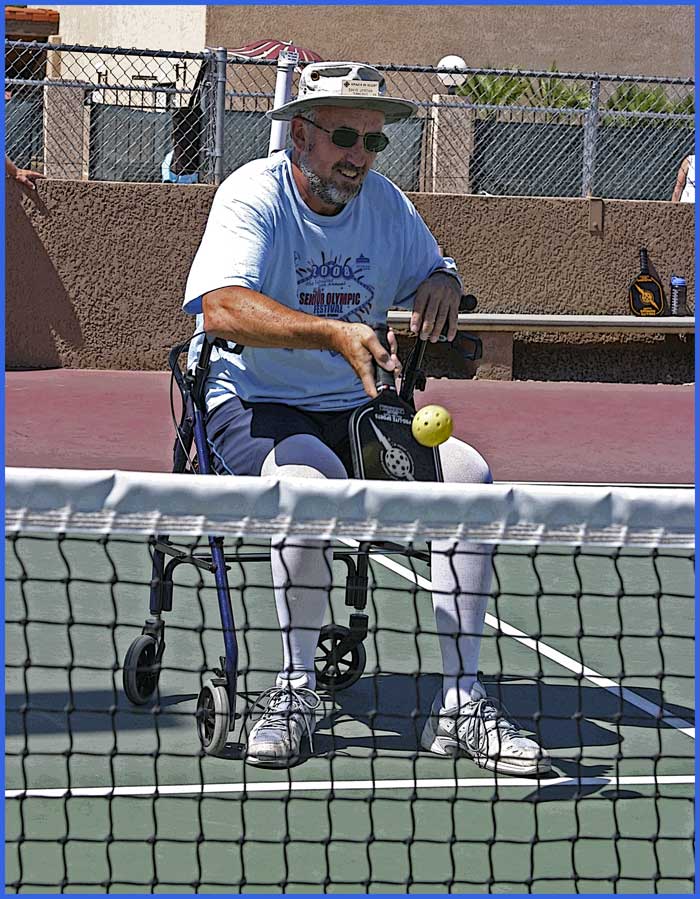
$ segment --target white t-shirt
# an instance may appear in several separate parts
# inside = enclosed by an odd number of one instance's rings
[[[687,157],[688,161],[688,166],[684,188],[679,202],[695,202],[695,155],[693,154]]]
[[[293,176],[288,151],[245,164],[226,179],[216,193],[203,238],[192,265],[185,290],[184,311],[198,315],[197,330],[202,329],[202,294],[226,286],[239,286],[258,291],[292,309],[316,315],[369,324],[384,323],[389,307],[411,305],[418,285],[437,269],[456,273],[455,261],[440,254],[437,243],[411,202],[390,180],[370,170],[358,195],[333,217],[314,213],[300,197]],[[206,402],[210,410],[234,393],[252,402],[280,402],[312,410],[335,410],[357,406],[367,398],[360,381],[344,357],[333,351],[246,347],[240,355],[213,348]]]

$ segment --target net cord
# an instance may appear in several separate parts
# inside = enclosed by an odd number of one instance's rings
[[[200,475],[116,471],[20,468],[8,468],[6,474],[6,532],[107,533],[151,536],[163,533],[192,536],[212,534],[242,538],[301,536],[321,539],[396,540],[404,544],[433,539],[467,540],[514,545],[633,546],[692,549],[694,545],[694,491],[690,488],[602,487],[508,484],[474,485],[362,481],[264,477],[204,477]]]

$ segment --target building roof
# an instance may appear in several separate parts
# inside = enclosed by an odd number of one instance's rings
[[[5,7],[5,19],[12,21],[22,21],[26,22],[58,24],[59,20],[59,14],[56,10],[44,8],[31,8],[10,5]]]

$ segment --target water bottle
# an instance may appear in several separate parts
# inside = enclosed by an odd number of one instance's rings
[[[670,306],[670,314],[673,316],[682,316],[687,314],[686,305],[686,289],[687,291],[686,281],[684,278],[673,275],[671,277]]]

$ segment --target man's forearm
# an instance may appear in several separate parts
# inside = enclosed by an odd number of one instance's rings
[[[213,291],[203,296],[204,327],[209,334],[247,346],[299,349],[336,349],[338,333],[344,323],[293,310],[258,292],[240,287],[227,287]]]
[[[688,162],[686,158],[683,162],[678,172],[677,179],[672,196],[672,202],[679,202],[684,189],[687,176],[688,167]]]

